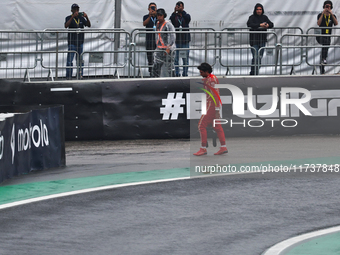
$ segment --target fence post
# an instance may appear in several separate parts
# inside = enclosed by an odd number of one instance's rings
[[[115,29],[120,28],[121,28],[121,11],[122,1],[120,0],[116,0],[115,3],[115,12],[114,27]],[[114,59],[114,63],[117,64],[118,64],[118,52],[117,52],[120,47],[120,33],[115,33],[114,36],[114,52],[115,50]]]
[[[208,35],[206,31],[205,34],[205,47],[204,45],[205,52],[205,61],[203,62],[207,62],[207,49],[208,39]]]
[[[277,43],[275,47],[275,70],[274,74],[277,75],[277,70],[279,55],[282,50],[282,45],[281,43]],[[282,65],[281,63],[280,67],[281,73],[282,71]]]
[[[59,48],[58,44],[59,40],[59,32],[56,32],[56,56],[55,71],[55,80],[58,80],[58,54]]]

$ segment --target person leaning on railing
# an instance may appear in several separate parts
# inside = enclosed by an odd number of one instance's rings
[[[71,9],[72,15],[67,16],[65,19],[65,28],[77,29],[78,28],[83,28],[86,26],[91,27],[91,24],[87,14],[85,12],[81,13],[79,11],[79,6],[76,4],[72,4]],[[68,33],[68,51],[76,51],[80,58],[83,51],[84,33]],[[73,66],[73,59],[76,52],[68,52],[67,57],[67,67]],[[66,70],[66,79],[72,79],[72,73],[73,69],[68,67]],[[82,68],[80,68],[79,73],[79,77],[82,78],[83,72]],[[83,67],[83,61],[81,58],[80,60],[79,60]],[[77,57],[77,66],[81,66],[78,62],[78,58]]]
[[[152,77],[160,77],[161,73],[161,69],[164,63],[167,70],[168,76],[174,76],[173,67],[173,52],[176,48],[175,42],[176,38],[175,33],[175,29],[171,22],[165,20],[167,15],[164,9],[161,8],[157,10],[157,17],[158,21],[156,31],[167,32],[165,33],[156,33],[156,45],[157,47],[154,53],[154,63],[152,71]]]
[[[332,12],[333,5],[331,1],[325,1],[323,7],[324,8],[323,12],[318,14],[317,19],[317,23],[319,27],[330,27],[338,25],[338,22],[336,17]],[[329,47],[323,47],[321,53],[321,64],[320,68],[321,74],[325,74],[325,69],[324,65],[328,64],[327,63],[328,51]],[[324,45],[330,45],[331,41],[331,37],[325,36],[322,37],[320,36],[315,38],[317,40],[319,44]],[[332,29],[322,29],[321,33],[326,35],[330,35],[332,33]]]
[[[263,57],[264,51],[259,51],[260,48],[265,47],[267,40],[267,34],[258,32],[259,33],[250,33],[250,46],[255,48],[251,50],[253,56],[251,64],[251,68],[250,75],[258,75],[262,57]],[[247,27],[250,27],[250,31],[267,31],[267,28],[273,28],[274,25],[264,13],[263,5],[259,3],[255,5],[253,13],[249,18],[247,22]],[[256,57],[259,61],[256,65]]]

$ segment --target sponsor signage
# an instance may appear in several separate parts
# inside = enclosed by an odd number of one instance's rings
[[[64,138],[63,115],[63,106],[56,106],[54,107],[29,110],[27,107],[26,112],[15,114],[11,117],[4,118],[0,120],[0,182],[19,174],[27,173],[33,170],[41,170],[54,167],[65,166],[65,149]],[[4,111],[5,106],[1,106],[0,110]],[[20,107],[21,112],[25,110],[24,107]]]

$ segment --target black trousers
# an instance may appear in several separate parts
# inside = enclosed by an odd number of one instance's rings
[[[321,45],[325,46],[329,46],[331,43],[331,38],[329,37],[320,37],[318,41]],[[328,53],[329,47],[323,47],[321,53],[321,58],[320,60],[322,64],[322,60],[327,59],[328,55]],[[324,74],[325,72],[325,67],[326,66],[322,65],[321,64],[320,69],[321,74]]]
[[[321,37],[320,40],[320,44],[324,46],[329,46],[331,43],[331,38],[329,37]],[[329,47],[323,47],[322,49],[321,56],[321,60],[323,59],[327,59],[328,55],[328,53]]]
[[[147,52],[147,59],[149,67],[149,72],[152,73],[152,68],[154,61],[154,53],[152,52]],[[146,42],[146,50],[155,50],[156,48],[156,44],[153,42]]]

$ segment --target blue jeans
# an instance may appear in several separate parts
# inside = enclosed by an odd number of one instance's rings
[[[179,54],[181,50],[176,50],[174,65],[175,63],[175,72],[176,76],[180,76],[180,73],[178,65],[179,65]],[[189,50],[185,50],[186,54],[186,58],[182,58],[183,64],[184,65],[188,65],[189,63]],[[189,43],[176,43],[176,48],[189,48]],[[183,66],[183,76],[188,76],[188,67]]]
[[[253,56],[251,64],[251,70],[250,75],[258,75],[259,73],[259,69],[261,64],[261,60],[264,54],[264,50],[259,51],[260,48],[265,47],[265,43],[261,43],[257,45],[253,45],[251,46],[255,49],[251,49],[252,56]]]
[[[75,51],[78,53],[77,58],[77,70],[79,70],[79,77],[81,77],[83,73],[83,68],[80,68],[80,66],[85,66],[84,65],[82,58],[82,55],[81,55],[83,51],[83,44],[78,45],[74,45],[70,44],[72,45],[68,45],[68,51]],[[69,52],[67,55],[67,67],[72,67],[73,65],[73,61],[75,54],[75,52]],[[66,68],[66,78],[71,78],[72,76],[73,68]],[[81,65],[78,62],[78,55],[79,57],[79,62],[80,60]]]

